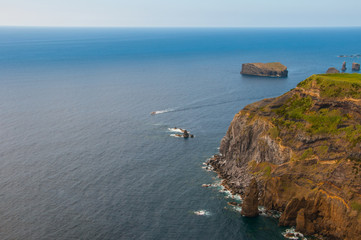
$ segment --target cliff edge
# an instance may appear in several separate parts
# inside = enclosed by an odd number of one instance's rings
[[[283,211],[279,224],[283,226],[296,226],[297,230],[309,235],[321,235],[327,239],[358,239],[361,235],[361,74],[323,74],[312,76],[298,84],[296,88],[279,97],[264,100],[248,105],[235,116],[225,136],[221,141],[220,154],[211,159],[210,163],[221,176],[231,190],[244,196],[252,178],[257,180],[260,195],[259,203],[268,209]]]

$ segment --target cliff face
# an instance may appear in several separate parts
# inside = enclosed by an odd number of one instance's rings
[[[278,62],[274,62],[270,63],[250,63],[242,64],[242,69],[241,74],[258,76],[273,77],[286,77],[288,76],[288,72],[287,67]]]
[[[319,234],[324,236],[328,239],[358,239],[361,235],[361,74],[328,74],[312,76],[299,84],[297,88],[277,98],[267,99],[248,105],[235,116],[225,136],[221,141],[220,155],[209,161],[225,180],[226,184],[235,192],[244,195],[244,190],[253,178],[257,179],[260,193],[260,203],[268,209],[284,211],[279,221],[280,225],[288,226],[292,225],[305,234]]]

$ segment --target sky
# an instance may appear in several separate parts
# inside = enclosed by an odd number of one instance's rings
[[[302,27],[361,26],[361,0],[239,0],[0,0],[0,26],[55,26],[118,27]]]

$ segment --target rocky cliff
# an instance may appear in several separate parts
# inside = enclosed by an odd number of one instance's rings
[[[288,72],[287,67],[278,62],[273,62],[271,63],[248,63],[242,64],[242,69],[241,74],[248,75],[260,76],[269,77],[286,77],[288,76]]]
[[[360,239],[361,233],[361,74],[325,74],[314,75],[299,84],[296,88],[277,98],[267,99],[248,105],[235,116],[225,136],[221,141],[220,154],[210,161],[216,171],[225,179],[225,183],[235,192],[244,196],[246,188],[250,185],[251,179],[257,179],[260,195],[260,204],[271,210],[278,210],[283,212],[279,222],[282,226],[294,226],[303,233],[323,235],[325,239]]]

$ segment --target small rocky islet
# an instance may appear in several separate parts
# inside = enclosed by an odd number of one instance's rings
[[[268,210],[275,210],[284,212],[278,222],[282,226],[295,226],[296,230],[308,235],[314,235],[326,239],[342,239],[349,240],[360,239],[361,233],[361,74],[360,73],[324,74],[314,75],[299,83],[296,88],[276,98],[266,99],[250,104],[236,114],[225,136],[221,142],[220,153],[209,160],[208,164],[219,174],[226,186],[243,197],[242,215],[251,217],[258,215],[257,205],[262,205]]]
[[[175,136],[180,137],[182,137],[186,139],[189,138],[194,138],[194,135],[189,132],[188,130],[180,128],[174,127],[174,128],[170,130],[174,131],[178,131],[182,133],[180,134],[175,134]]]
[[[278,62],[271,62],[269,63],[246,63],[242,64],[242,68],[241,73],[243,75],[259,76],[266,77],[278,77],[283,78],[288,76],[288,72],[287,67],[282,64]]]

